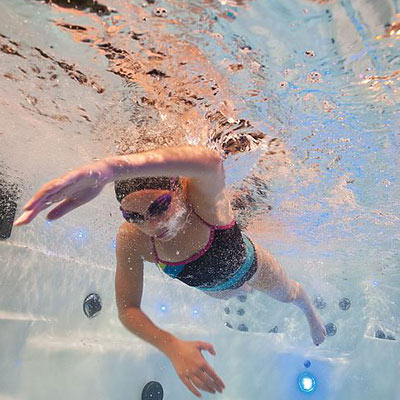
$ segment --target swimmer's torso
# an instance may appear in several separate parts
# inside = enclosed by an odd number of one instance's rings
[[[140,232],[133,226],[128,228],[137,232],[133,236],[137,242],[134,248],[143,250],[141,256],[146,260],[157,265],[170,277],[180,280],[187,285],[208,291],[210,287],[214,289],[239,287],[253,275],[257,268],[257,262],[253,244],[241,231],[234,218],[230,203],[224,189],[218,196],[211,199],[201,193],[201,189],[189,183],[184,194],[183,208],[187,209],[187,217],[182,217],[182,207],[177,207],[166,226],[160,226],[156,238]],[[174,231],[174,225],[181,228]],[[184,218],[186,223],[181,223]],[[176,216],[175,225],[173,220]],[[166,237],[164,231],[168,232]]]
[[[255,273],[257,265],[253,244],[241,231],[234,219],[224,225],[214,225],[209,223],[196,213],[192,212],[184,228],[172,240],[164,241],[151,237],[152,248],[151,253],[151,259],[169,276],[177,279],[190,286],[201,288],[206,291],[210,288],[234,288],[239,287]]]
[[[155,239],[158,255],[160,259],[172,262],[178,262],[187,259],[205,247],[209,239],[210,233],[210,228],[205,225],[193,212],[191,212],[185,225],[182,230],[178,232],[174,238],[168,241],[163,241]],[[153,252],[151,237],[142,233],[131,224],[125,223],[126,226],[135,231],[135,240],[140,240],[145,242],[143,248],[144,252],[143,256],[146,261],[152,262],[156,262]],[[232,216],[229,221],[223,221],[227,224],[232,220]],[[224,225],[224,223],[219,223],[215,225]]]

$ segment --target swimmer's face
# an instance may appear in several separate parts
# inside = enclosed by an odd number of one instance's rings
[[[147,235],[156,237],[158,240],[167,241],[172,239],[182,229],[186,222],[187,212],[186,204],[181,200],[176,192],[167,190],[145,190],[128,195],[121,201],[121,207],[124,211],[125,215],[128,216],[127,221],[133,223],[140,230]],[[149,206],[156,204],[155,210],[157,215],[152,215],[153,213],[149,212]],[[145,218],[140,217],[129,220],[129,215],[136,215],[136,212]]]

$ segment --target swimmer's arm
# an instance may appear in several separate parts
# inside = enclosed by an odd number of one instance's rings
[[[132,236],[121,227],[117,237],[117,246],[116,250],[117,256],[117,266],[115,278],[115,289],[118,312],[121,323],[131,332],[147,342],[151,344],[168,356],[174,343],[178,339],[168,332],[162,330],[155,325],[140,308],[143,289],[143,261],[140,255],[140,251],[135,251],[134,246],[135,240],[132,241]]]
[[[224,187],[225,177],[222,160],[216,152],[201,146],[182,146],[180,147],[167,147],[147,152],[121,156],[108,157],[104,160],[108,166],[110,171],[110,181],[140,177],[171,176],[169,177],[184,176],[192,179],[193,183],[198,184],[204,190],[206,189],[210,194],[220,192]]]
[[[159,350],[169,357],[170,353],[173,351],[174,345],[178,340],[178,339],[168,332],[161,329],[156,326],[139,307],[129,307],[119,316],[121,323],[131,332],[142,339],[156,347]]]
[[[143,312],[140,307],[143,288],[143,264],[142,255],[149,259],[151,251],[145,245],[150,242],[144,240],[125,224],[120,229],[117,239],[116,297],[120,320],[128,330],[159,349],[169,358],[178,376],[189,390],[198,397],[201,397],[200,389],[212,393],[221,392],[225,386],[222,380],[204,358],[201,351],[207,351],[216,356],[215,350],[212,344],[200,341],[187,341],[181,340],[169,333],[158,328]]]
[[[48,220],[55,220],[96,198],[107,183],[126,178],[164,176],[176,177],[183,176],[190,178],[190,191],[195,199],[201,199],[201,204],[194,205],[199,209],[207,209],[209,205],[217,204],[223,198],[227,204],[224,193],[225,178],[222,160],[216,152],[200,146],[184,146],[163,148],[144,153],[139,153],[125,156],[109,157],[95,163],[76,168],[61,177],[50,181],[43,185],[33,197],[24,205],[24,213],[14,222],[14,226],[28,224],[42,211],[56,203],[60,203],[47,214]]]

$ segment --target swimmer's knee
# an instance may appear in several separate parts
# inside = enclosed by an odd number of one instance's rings
[[[289,288],[288,286],[287,290],[282,290],[281,294],[281,298],[279,298],[280,301],[284,303],[290,303],[297,299],[299,291],[300,285],[298,282],[294,281],[290,281]]]
[[[292,279],[290,286],[290,291],[289,302],[292,302],[297,299],[301,286],[297,281],[293,281]]]
[[[283,295],[279,298],[279,302],[280,301],[284,303],[289,303],[293,302],[293,301],[295,298],[293,294],[292,293],[288,293],[286,294],[281,294]]]

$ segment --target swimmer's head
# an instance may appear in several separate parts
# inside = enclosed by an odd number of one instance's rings
[[[161,177],[140,177],[136,178],[116,181],[114,185],[115,192],[117,200],[121,203],[124,198],[132,193],[138,192],[144,190],[170,190],[173,183],[175,187],[182,188],[182,184],[179,178]]]
[[[188,214],[188,208],[182,196],[182,182],[178,179],[173,179],[165,177],[158,177],[156,178],[137,178],[129,180],[119,181],[115,183],[115,190],[117,199],[121,204],[121,210],[125,219],[129,222],[134,224],[142,231],[146,234],[157,237],[161,240],[169,240],[176,236],[179,230],[185,225]]]

